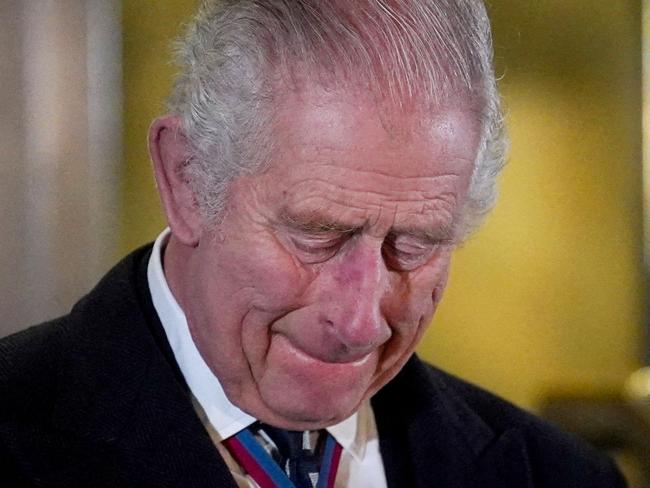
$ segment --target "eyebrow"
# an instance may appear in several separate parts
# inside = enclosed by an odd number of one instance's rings
[[[306,215],[294,214],[285,210],[280,217],[280,221],[289,228],[300,231],[318,233],[333,232],[350,233],[355,232],[364,227],[363,225],[351,225],[343,223],[327,216],[317,211],[312,212]],[[448,243],[453,243],[456,239],[455,225],[444,224],[433,228],[426,229],[412,226],[397,226],[390,231],[391,234],[404,234],[418,238],[433,244]]]

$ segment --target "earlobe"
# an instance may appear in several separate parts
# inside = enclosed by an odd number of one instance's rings
[[[176,116],[166,115],[155,120],[150,127],[148,140],[150,156],[152,161],[158,190],[168,223],[174,236],[186,246],[197,247],[202,227],[201,215],[193,192],[184,174],[184,169],[189,158],[187,142],[180,125],[180,121]]]

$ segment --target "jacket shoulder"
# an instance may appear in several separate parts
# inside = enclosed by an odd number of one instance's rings
[[[564,431],[552,424],[479,387],[429,365],[425,365],[425,370],[431,381],[437,382],[455,402],[461,402],[469,407],[494,434],[496,439],[515,434],[526,449],[531,477],[535,480],[535,486],[550,487],[558,486],[558,480],[562,480],[563,486],[581,487],[586,486],[615,488],[627,486],[613,461],[584,441]]]
[[[61,382],[68,381],[62,377],[74,369],[74,354],[94,347],[96,343],[106,339],[105,323],[112,319],[126,318],[135,305],[126,302],[134,300],[133,281],[134,269],[151,248],[147,245],[126,257],[104,276],[94,289],[75,304],[69,313],[56,319],[34,326],[0,339],[0,420],[27,419],[30,415],[34,421],[39,418],[46,419],[49,413],[48,408],[54,402],[61,389]]]
[[[35,326],[0,339],[0,397],[4,399],[0,404],[0,420],[10,415],[24,417],[32,414],[47,415],[47,408],[55,394],[57,387],[57,375],[64,352],[67,348],[65,344],[69,325],[68,315],[60,318]]]

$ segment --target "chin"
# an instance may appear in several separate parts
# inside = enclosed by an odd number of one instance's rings
[[[353,399],[348,395],[338,398],[327,395],[320,395],[317,399],[311,398],[307,399],[288,396],[275,395],[270,398],[265,399],[265,403],[273,418],[272,423],[279,427],[294,430],[311,430],[323,428],[339,423],[354,414],[364,399],[363,395],[355,395]]]

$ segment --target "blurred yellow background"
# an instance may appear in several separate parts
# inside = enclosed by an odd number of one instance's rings
[[[497,71],[504,77],[501,83],[512,141],[511,158],[502,178],[502,197],[482,230],[457,253],[449,288],[432,325],[418,350],[425,359],[530,409],[538,409],[548,393],[597,393],[618,392],[626,376],[640,365],[645,351],[643,343],[644,287],[642,268],[641,161],[641,7],[636,1],[582,0],[492,0],[489,5],[494,26]],[[127,0],[123,2],[125,162],[122,178],[121,255],[155,237],[164,225],[146,152],[146,132],[151,119],[164,112],[164,97],[169,93],[173,71],[170,61],[171,43],[196,5],[192,0]]]

